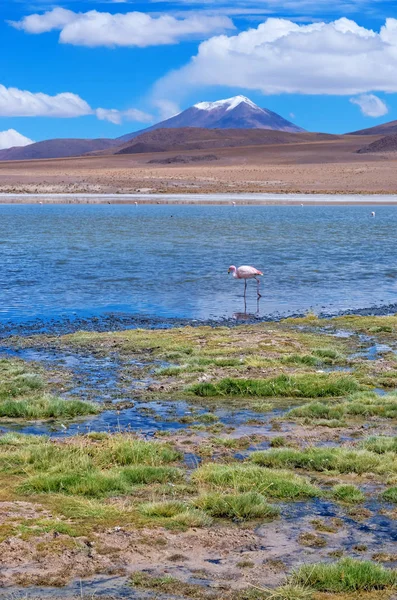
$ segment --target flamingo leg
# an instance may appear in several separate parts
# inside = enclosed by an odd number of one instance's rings
[[[245,278],[244,283],[245,284],[244,291],[244,299],[246,296],[247,285],[247,281]]]
[[[255,280],[257,281],[257,294],[259,299],[261,296],[259,289],[260,285],[260,283],[259,278],[258,280],[255,276]]]

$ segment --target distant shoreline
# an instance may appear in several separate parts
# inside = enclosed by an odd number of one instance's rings
[[[264,205],[310,205],[314,206],[329,205],[397,205],[397,194],[337,194],[330,192],[309,194],[262,193],[198,194],[193,193],[175,194],[160,193],[152,194],[134,194],[58,193],[45,194],[35,193],[10,194],[6,193],[0,193],[0,204],[115,204],[136,204],[203,205],[251,205],[259,206]]]

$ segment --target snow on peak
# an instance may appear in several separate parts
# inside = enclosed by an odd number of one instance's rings
[[[240,95],[231,98],[217,101],[213,102],[201,102],[194,105],[194,107],[200,110],[211,111],[220,108],[226,108],[227,111],[231,110],[235,108],[239,105],[243,103],[247,104],[251,107],[260,110],[258,106],[245,96]]]

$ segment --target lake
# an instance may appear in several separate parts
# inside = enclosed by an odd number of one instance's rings
[[[394,303],[397,297],[397,206],[376,206],[376,218],[371,218],[371,206],[246,206],[73,204],[69,205],[33,204],[1,204],[0,209],[0,321],[22,323],[41,318],[61,319],[76,316],[97,316],[117,312],[161,318],[220,319],[246,312],[260,316],[299,313],[309,310],[334,312]],[[230,264],[251,264],[264,271],[261,286],[263,296],[257,306],[256,282],[248,282],[247,307],[243,300],[243,283],[226,274]]]

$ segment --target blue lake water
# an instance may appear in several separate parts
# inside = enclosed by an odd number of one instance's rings
[[[331,312],[394,303],[397,298],[397,206],[376,206],[376,218],[371,218],[371,206],[268,206],[116,205],[0,205],[0,321],[31,321],[37,318],[61,318],[76,315],[102,315],[114,312],[170,318],[201,319],[231,317],[239,313],[256,313],[260,316],[301,312],[311,309]],[[257,306],[255,282],[249,282],[246,308],[243,299],[243,283],[232,279],[226,272],[230,264],[252,264],[263,271],[262,298]]]

